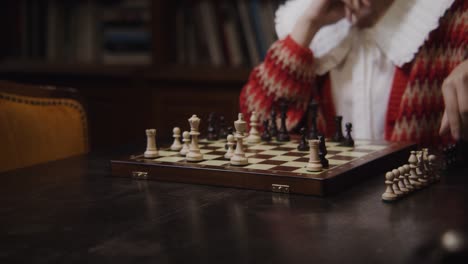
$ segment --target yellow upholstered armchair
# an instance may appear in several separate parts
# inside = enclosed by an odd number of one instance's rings
[[[85,153],[88,151],[88,133],[86,112],[79,100],[73,98],[77,93],[72,89],[63,89],[47,86],[26,85],[10,82],[0,81],[0,172],[14,169]]]

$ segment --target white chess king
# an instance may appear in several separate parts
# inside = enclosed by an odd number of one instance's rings
[[[245,154],[243,147],[243,140],[245,137],[245,133],[247,129],[247,124],[243,119],[243,114],[239,112],[238,116],[238,120],[234,122],[234,127],[235,125],[236,132],[234,136],[237,141],[237,143],[235,151],[233,156],[231,157],[230,162],[233,165],[239,166],[246,165],[248,164],[248,160]]]
[[[190,133],[192,140],[189,149],[189,151],[186,156],[186,160],[192,162],[202,161],[203,160],[203,156],[200,151],[199,147],[198,138],[200,134],[198,131],[199,131],[199,125],[201,120],[195,115],[194,115],[187,121],[189,121],[191,130]]]

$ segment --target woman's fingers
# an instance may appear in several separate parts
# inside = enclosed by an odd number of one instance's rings
[[[456,87],[454,86],[452,82],[444,82],[442,89],[444,100],[445,106],[445,110],[449,125],[452,137],[456,140],[460,140],[460,129],[461,131],[459,109],[456,91]]]
[[[450,132],[450,128],[448,120],[446,111],[444,109],[444,111],[439,132],[440,135],[444,135]]]
[[[459,114],[461,124],[460,125],[460,135],[462,139],[467,140],[468,140],[468,74],[464,74],[464,75],[457,79],[454,83],[455,87]]]

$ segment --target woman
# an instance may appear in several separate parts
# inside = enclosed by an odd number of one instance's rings
[[[454,140],[468,139],[468,72],[467,51],[468,36],[467,31],[468,1],[450,0],[294,0],[279,8],[276,14],[276,29],[280,40],[271,46],[263,63],[254,69],[240,96],[241,111],[245,114],[255,111],[265,120],[279,98],[286,98],[291,103],[287,121],[288,129],[296,126],[305,113],[308,102],[313,98],[319,102],[319,127],[328,137],[334,130],[334,114],[342,115],[345,122],[352,122],[354,137],[361,139],[384,139],[392,141],[409,140],[425,143],[440,144],[439,134],[450,133]]]

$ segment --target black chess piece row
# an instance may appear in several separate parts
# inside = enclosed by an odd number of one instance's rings
[[[263,132],[261,136],[263,141],[270,141],[274,137],[281,142],[285,142],[290,140],[289,134],[287,130],[286,123],[288,104],[287,100],[281,99],[279,103],[281,119],[280,124],[280,128],[278,129],[276,121],[277,119],[277,114],[274,108],[271,111],[271,116],[270,114],[271,119],[269,121],[268,119],[263,121]]]
[[[346,132],[346,136],[343,135],[342,128],[342,120],[343,120],[342,116],[336,116],[335,119],[335,126],[336,130],[334,136],[332,137],[332,141],[341,143],[342,146],[353,147],[354,147],[354,140],[351,135],[352,129],[352,123],[348,122],[345,125]]]
[[[468,164],[464,161],[466,161],[466,157],[468,157],[468,143],[462,140],[459,140],[459,141],[453,144],[451,144],[443,148],[443,152],[442,167],[445,170],[449,170],[455,168],[468,166]]]
[[[221,115],[218,119],[216,115],[214,112],[210,113],[207,121],[208,125],[207,132],[207,139],[211,141],[214,141],[220,139],[226,139],[227,135],[228,135],[228,131],[226,127],[225,117]]]

